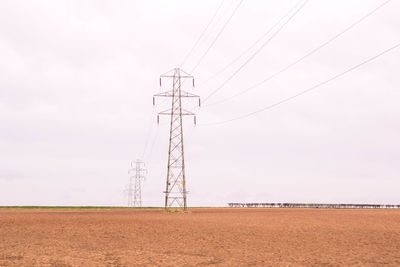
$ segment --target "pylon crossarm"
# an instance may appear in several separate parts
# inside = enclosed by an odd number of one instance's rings
[[[176,76],[172,75],[162,75],[159,77],[164,78],[177,78]],[[179,76],[179,78],[194,78],[193,76],[189,75],[183,75]]]
[[[188,76],[192,77],[193,79],[194,77],[192,75],[179,68],[179,71],[187,75]]]
[[[182,109],[182,115],[195,115],[195,113],[188,111],[184,109]]]
[[[169,76],[176,77],[176,75],[180,75],[178,76],[183,77],[180,73],[182,73],[186,74],[186,76],[194,77],[192,75],[179,68],[175,68],[170,70],[169,71],[164,73],[159,76],[161,77],[165,77]]]
[[[187,111],[183,109],[182,108],[182,112],[181,114],[177,114],[177,112],[173,112],[171,109],[167,109],[167,110],[162,111],[157,114],[162,115],[175,115],[179,116],[180,115],[184,116],[189,115],[193,115],[193,116],[196,114],[189,111]]]
[[[152,95],[155,97],[173,97],[173,91],[166,91],[168,92],[164,92]]]
[[[174,92],[172,91],[166,91],[168,92],[164,92],[153,95],[155,97],[174,97]],[[183,90],[181,90],[181,94],[180,97],[184,97],[185,98],[190,97],[195,98],[199,98],[199,96]]]
[[[188,97],[199,98],[199,96],[185,91],[183,90],[181,90],[181,95],[179,96],[184,97]]]

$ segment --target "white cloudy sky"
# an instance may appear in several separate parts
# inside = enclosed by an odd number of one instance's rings
[[[36,1],[2,0],[0,7],[0,205],[125,205],[124,188],[128,181],[127,170],[131,161],[143,156],[149,171],[143,190],[143,205],[162,205],[166,173],[168,138],[167,118],[161,118],[160,126],[156,125],[156,111],[152,105],[152,94],[159,92],[158,78],[160,74],[180,65],[219,6],[220,1],[103,1]],[[400,203],[400,105],[399,48],[394,50],[315,90],[274,108],[247,118],[223,124],[206,125],[215,122],[228,120],[270,105],[319,83],[399,43],[400,39],[400,1],[392,0],[347,32],[323,48],[259,87],[230,101],[197,109],[199,126],[193,127],[191,118],[185,121],[187,185],[190,192],[188,201],[191,206],[224,205],[228,202],[305,202]],[[385,0],[357,0],[321,1],[311,0],[238,74],[208,100],[207,104],[215,103],[261,81],[331,38],[382,4]],[[194,72],[197,85],[194,92],[204,98],[217,88],[248,59],[261,43],[214,79],[203,83],[249,47],[299,0],[271,1],[244,0],[230,22]],[[190,72],[213,41],[240,0],[225,0],[215,20],[182,68]]]

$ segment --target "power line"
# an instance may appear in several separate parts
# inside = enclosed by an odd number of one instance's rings
[[[192,47],[189,52],[185,57],[182,63],[181,62],[181,66],[183,66],[189,57],[193,52],[195,48],[196,48],[200,41],[203,37],[204,35],[207,31],[209,27],[212,23],[216,17],[223,4],[225,0],[222,0],[216,11],[214,13],[210,21],[209,21],[207,25],[202,32],[195,43]]]
[[[305,5],[309,0],[306,0],[286,21],[287,22],[283,23],[273,35],[263,43],[264,44],[250,56],[235,72],[218,87],[209,94],[203,101],[203,103],[207,101],[213,95],[220,90],[238,73],[260,52],[261,52],[264,47],[285,27],[291,20]]]
[[[148,148],[149,143],[153,128],[154,123],[153,118],[155,112],[155,110],[157,114],[159,112],[155,106],[154,106],[151,114],[149,118],[149,122],[147,134],[145,143],[143,151],[141,155],[141,159],[144,159],[148,150],[147,148]],[[163,99],[160,104],[162,104],[166,102],[167,100],[168,99]]]
[[[145,143],[143,151],[141,155],[141,159],[144,159],[145,154],[147,150],[148,145],[152,130],[153,126],[153,120],[154,108],[149,119],[149,125],[147,134]]]
[[[390,2],[392,0],[387,0],[359,19],[340,32],[321,44],[316,47],[312,50],[303,56],[269,76],[263,80],[254,85],[253,85],[242,91],[216,102],[203,106],[203,108],[206,107],[215,105],[223,103],[235,98],[248,92],[258,87],[268,81],[274,78],[285,71],[296,65],[303,60],[308,57],[315,53],[335,40],[363,21],[364,20],[373,14],[381,8]]]
[[[300,0],[287,12],[271,27],[264,33],[249,47],[237,57],[222,68],[214,74],[208,78],[202,83],[198,86],[201,86],[207,83],[211,80],[213,79],[223,72],[228,68],[235,63],[252,49],[261,41],[280,23],[291,13],[293,12],[303,0]]]
[[[229,23],[237,11],[244,0],[240,0],[240,2],[239,2],[231,15],[225,23],[212,42],[205,52],[203,54],[199,60],[192,69],[191,72],[193,73],[195,70],[203,60],[213,46],[216,42]]]
[[[155,132],[154,138],[149,151],[148,157],[150,158],[152,154],[157,138],[158,137],[159,127],[156,128],[156,134]]]
[[[271,109],[279,105],[289,101],[302,95],[307,93],[340,77],[366,64],[391,51],[399,47],[400,47],[400,42],[395,45],[364,61],[354,66],[349,68],[341,73],[337,74],[330,78],[311,87],[296,94],[286,98],[273,104],[267,106],[257,110],[238,117],[223,121],[212,123],[204,124],[200,124],[203,125],[214,125],[223,124],[237,120],[243,119],[264,111]]]

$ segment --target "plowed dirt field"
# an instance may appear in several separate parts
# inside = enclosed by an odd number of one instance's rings
[[[400,210],[329,210],[307,209],[246,209],[224,208],[193,208],[187,213],[166,213],[161,210],[152,209],[146,210],[111,209],[107,210],[83,210],[23,209],[0,209],[0,266],[196,266],[205,265],[230,266],[400,266]]]

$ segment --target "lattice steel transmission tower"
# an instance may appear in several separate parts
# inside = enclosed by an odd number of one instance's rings
[[[132,168],[128,170],[130,182],[129,182],[127,190],[128,190],[128,207],[142,207],[141,188],[142,180],[145,179],[145,175],[147,172],[146,168],[145,170],[145,165],[143,161],[137,160],[134,167],[132,162],[131,165]]]
[[[187,195],[185,169],[183,131],[183,126],[182,117],[187,115],[194,116],[194,124],[196,124],[196,119],[195,114],[182,108],[182,98],[197,98],[200,107],[200,97],[191,93],[182,90],[183,79],[192,79],[192,85],[194,88],[194,77],[191,75],[178,68],[176,68],[160,76],[160,88],[162,85],[162,79],[172,79],[172,90],[160,93],[153,96],[153,105],[155,105],[155,97],[171,97],[171,108],[158,113],[157,122],[159,122],[159,115],[170,115],[170,132],[168,158],[166,187],[165,194],[165,210],[175,206],[187,210]]]

